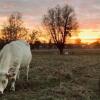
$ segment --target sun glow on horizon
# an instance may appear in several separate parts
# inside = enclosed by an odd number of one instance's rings
[[[83,30],[79,32],[78,37],[81,41],[83,43],[91,43],[95,42],[99,37],[100,39],[100,31],[95,31],[88,29],[84,30]]]

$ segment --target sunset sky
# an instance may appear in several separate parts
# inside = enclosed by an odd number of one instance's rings
[[[4,22],[6,22],[7,17],[13,12],[17,11],[22,13],[24,22],[25,22],[25,26],[30,27],[28,28],[33,28],[35,26],[39,27],[41,26],[42,16],[47,13],[48,8],[51,8],[57,5],[58,4],[62,6],[66,4],[68,4],[72,6],[75,10],[76,14],[79,24],[80,28],[80,32],[77,37],[83,39],[83,41],[87,39],[100,38],[100,7],[100,0],[0,0],[0,25],[2,26]],[[74,38],[76,38],[76,36],[71,37]]]

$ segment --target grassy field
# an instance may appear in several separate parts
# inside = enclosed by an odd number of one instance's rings
[[[16,91],[14,92],[10,92],[9,90],[9,86],[2,97],[0,97],[0,100],[100,100],[100,50],[98,49],[87,49],[83,50],[79,49],[73,49],[75,50],[70,50],[70,54],[68,55],[60,55],[54,50],[33,50],[33,58],[30,67],[29,77],[29,81],[27,83],[26,78],[26,72],[25,68],[20,70],[22,71],[21,72],[20,79],[16,81]]]

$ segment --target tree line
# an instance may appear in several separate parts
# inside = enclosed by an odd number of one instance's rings
[[[67,37],[69,37],[73,35],[71,34],[76,32],[74,31],[76,31],[78,27],[78,23],[76,17],[74,9],[70,6],[68,5],[64,5],[66,6],[62,7],[58,5],[56,7],[52,8],[50,8],[47,13],[47,14],[44,15],[42,19],[42,24],[44,28],[45,26],[45,30],[51,35],[51,39],[52,41],[55,45],[59,51],[60,54],[63,54],[64,52],[64,50],[66,42]],[[19,39],[23,39],[28,40],[31,44],[34,43],[34,39],[35,41],[38,37],[39,31],[37,30],[32,30],[31,34],[28,34],[28,29],[23,25],[22,14],[18,12],[15,12],[11,14],[8,19],[6,24],[4,24],[1,30],[2,36],[2,40],[6,43],[10,42],[11,41]]]

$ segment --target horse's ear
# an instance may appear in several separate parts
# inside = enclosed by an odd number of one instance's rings
[[[15,76],[15,73],[10,73],[12,74],[9,73],[7,73],[5,74],[8,79]]]

